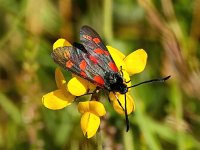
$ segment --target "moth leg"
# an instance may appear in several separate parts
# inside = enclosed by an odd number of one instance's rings
[[[120,106],[123,110],[124,112],[124,109],[120,101],[119,100],[119,99],[114,91],[113,93],[118,102]]]
[[[122,70],[123,70],[121,65],[120,67],[120,71],[123,78],[125,80],[124,78],[124,74]],[[125,81],[125,84],[126,83],[132,82],[131,81],[130,79],[129,81]]]
[[[123,71],[122,66],[120,66],[120,71],[123,78],[124,75],[122,69]]]
[[[96,87],[96,88],[93,92],[92,97],[91,95],[91,100],[93,100],[93,99],[97,101],[98,101],[100,94],[99,96],[100,88],[101,87]]]
[[[126,126],[126,130],[128,133],[129,127],[129,121],[127,111],[127,106],[126,97],[126,93],[125,96],[125,108],[123,108],[123,107],[117,96],[115,92],[113,92],[115,97],[116,97],[117,100],[119,104],[125,113]]]
[[[130,79],[129,81],[125,81],[125,83],[128,83],[132,81]]]
[[[109,93],[111,92],[106,92],[109,102],[111,103],[111,98],[110,100]]]

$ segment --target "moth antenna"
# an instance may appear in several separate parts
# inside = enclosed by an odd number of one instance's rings
[[[107,96],[110,103],[111,103],[111,100],[109,96],[109,93],[107,93]]]
[[[126,132],[128,132],[129,128],[129,121],[127,111],[127,106],[126,102],[127,104],[126,97],[126,93],[125,96],[125,108],[123,108],[123,107],[117,96],[115,92],[113,92],[115,96],[115,97],[117,100],[120,106],[123,110],[125,113],[126,127]]]
[[[142,82],[131,86],[129,87],[128,88],[128,89],[134,87],[138,86],[142,84],[148,83],[159,82],[163,82],[170,78],[171,76],[170,75],[168,76],[163,78],[159,78],[145,81]]]
[[[126,93],[125,96],[125,113],[126,127],[126,132],[128,132],[129,128],[129,121],[127,111],[127,106],[126,102],[127,104],[126,97]]]

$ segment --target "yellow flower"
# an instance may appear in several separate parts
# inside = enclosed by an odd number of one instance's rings
[[[90,90],[94,90],[96,87],[95,85],[84,79],[76,75],[73,75],[72,80],[71,78],[67,85],[68,89],[68,91],[72,94],[76,96],[80,96],[86,94],[90,88]]]
[[[111,92],[109,95],[111,101],[114,108],[116,112],[120,114],[124,114],[125,112],[124,113],[125,107],[125,96],[124,94],[116,93],[117,98],[119,99],[117,100],[113,93]],[[126,93],[126,101],[127,113],[128,115],[135,110],[135,106],[134,101],[132,97],[129,93]],[[123,106],[121,107],[119,104],[119,103],[120,102],[120,104]],[[120,101],[118,102],[118,100]],[[121,108],[123,107],[123,109]]]
[[[130,54],[126,57],[125,57],[124,61],[126,65],[127,69],[126,67],[126,70],[130,76],[143,71],[146,65],[147,58],[147,54],[143,49],[139,49],[135,51]],[[133,67],[136,66],[138,67]]]
[[[68,90],[67,92],[67,87],[66,80],[65,80],[61,71],[59,68],[56,68],[55,75],[56,82],[58,89],[49,93],[45,94],[42,98],[42,102],[44,106],[50,109],[54,110],[61,109],[71,104],[76,96],[72,95]]]
[[[44,106],[50,109],[57,110],[57,109],[61,109],[71,104],[73,101],[75,97],[75,96],[70,93],[67,89],[67,83],[60,69],[58,68],[56,68],[55,72],[55,76],[56,84],[58,88],[58,89],[49,93],[45,94],[42,98],[42,102]],[[60,39],[56,41],[53,46],[53,49],[56,49],[57,47],[64,46],[68,46],[72,45],[70,44],[64,39]]]
[[[93,137],[96,133],[99,127],[100,123],[100,117],[105,115],[106,113],[105,109],[102,103],[95,101],[87,101],[85,102],[79,102],[78,107],[79,112],[82,114],[81,121],[81,128],[83,132],[84,135],[88,138],[89,138]]]
[[[127,83],[127,87],[131,87],[130,76],[143,71],[146,65],[147,58],[147,54],[143,49],[139,49],[126,56],[116,49],[110,46],[107,46],[107,47],[109,51],[119,70],[121,70],[122,67],[123,77]],[[125,95],[118,93],[117,91],[115,96],[112,91],[111,93],[110,91],[109,97],[112,102],[114,108],[116,112],[120,114],[124,114],[125,112]],[[130,90],[126,93],[126,103],[127,114],[129,114],[135,110],[135,106],[134,101],[132,97],[129,92]],[[121,103],[122,107],[120,106]],[[120,104],[118,103],[120,102]],[[119,99],[119,102],[118,101]]]
[[[96,85],[95,85],[84,79],[76,75],[72,75],[72,78],[67,83],[62,73],[58,67],[55,72],[55,77],[58,90],[49,93],[43,96],[42,101],[45,107],[52,109],[60,109],[65,107],[71,104],[76,96],[80,96],[86,94],[91,90],[92,91],[96,89]],[[107,46],[108,50],[110,53],[118,69],[122,75],[125,84],[129,87],[131,87],[130,76],[143,71],[146,65],[147,56],[146,52],[142,49],[137,50],[126,56],[116,49],[110,46]],[[92,100],[94,101],[79,102],[78,107],[79,112],[82,114],[81,121],[81,128],[84,135],[88,138],[93,137],[98,129],[100,124],[100,117],[106,113],[105,109],[102,103]],[[110,92],[109,97],[116,112],[120,114],[125,114],[125,102],[126,106],[127,114],[129,114],[135,110],[135,106],[134,101],[130,94],[130,90],[129,88],[127,94],[121,94],[118,92]],[[53,44],[53,50],[59,47],[68,46],[72,46],[69,42],[64,39],[59,39]],[[125,100],[125,95],[126,97],[126,103]]]

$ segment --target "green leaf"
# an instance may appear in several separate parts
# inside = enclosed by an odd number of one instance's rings
[[[15,123],[20,124],[21,122],[21,115],[19,110],[13,102],[7,97],[2,93],[0,93],[0,105],[2,108],[10,117]]]

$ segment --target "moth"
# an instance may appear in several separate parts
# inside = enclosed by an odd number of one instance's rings
[[[53,59],[58,65],[67,70],[89,81],[94,84],[100,89],[104,89],[109,92],[113,92],[117,99],[116,92],[124,94],[125,100],[125,107],[124,109],[118,99],[120,107],[121,106],[125,113],[126,122],[127,126],[127,132],[129,129],[129,122],[127,113],[126,96],[128,89],[139,85],[144,83],[155,82],[161,82],[167,80],[170,76],[164,78],[156,79],[145,81],[135,85],[128,87],[124,80],[122,70],[119,70],[116,65],[108,50],[104,44],[101,38],[95,30],[88,26],[83,26],[80,31],[80,40],[81,44],[79,43],[75,43],[71,46],[67,46],[61,47],[54,49],[51,55]]]

